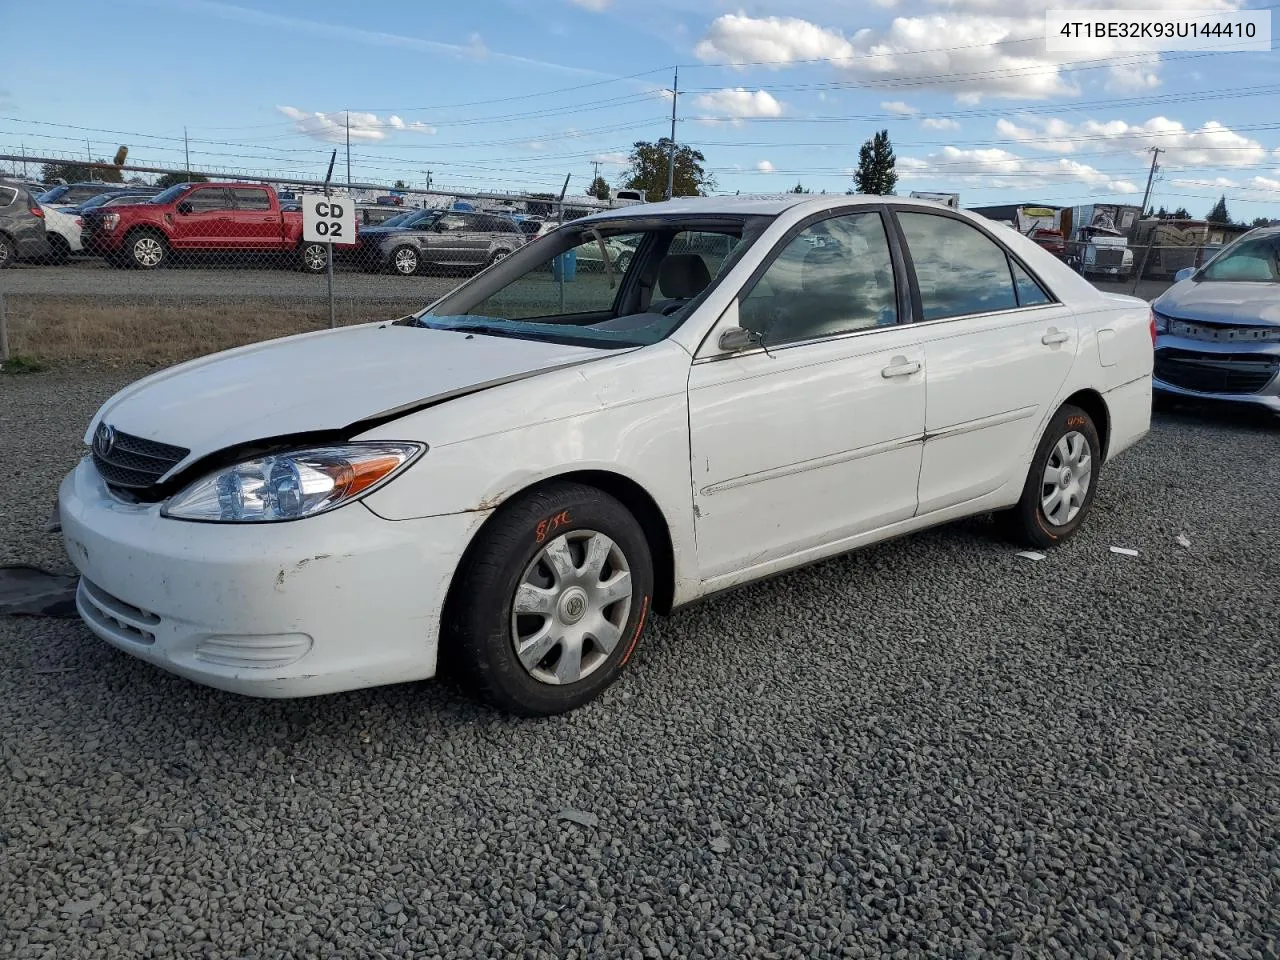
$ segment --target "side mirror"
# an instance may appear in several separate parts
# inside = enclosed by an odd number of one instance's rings
[[[437,233],[441,233],[445,232],[445,226],[441,223],[437,222],[432,225],[432,231]]]
[[[718,342],[719,349],[726,352],[736,352],[747,348],[755,344],[759,338],[753,332],[741,327],[733,327],[723,331],[720,336]]]
[[[1177,271],[1174,276],[1175,283],[1191,278],[1196,273],[1196,269],[1193,267],[1186,267]]]
[[[177,212],[181,214],[190,214],[193,209],[192,202],[184,200],[177,205]]]

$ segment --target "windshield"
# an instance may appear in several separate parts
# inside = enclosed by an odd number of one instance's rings
[[[1206,281],[1280,282],[1280,232],[1251,239],[1244,239],[1235,246],[1218,255],[1200,273],[1196,279]]]
[[[192,185],[183,183],[171,186],[152,198],[148,202],[156,204],[166,204],[175,200],[185,192]]]
[[[103,205],[116,197],[111,193],[103,193],[97,195],[82,202],[78,207],[79,211],[85,211]]]
[[[68,192],[70,188],[68,185],[59,185],[38,196],[39,203],[54,203]]]
[[[409,225],[419,218],[423,216],[423,211],[407,211],[396,215],[380,223],[379,226],[386,227],[399,227]]]
[[[408,322],[433,328],[611,348],[653,344],[669,336],[692,312],[755,239],[771,217],[702,216],[614,218],[565,226],[524,247]]]

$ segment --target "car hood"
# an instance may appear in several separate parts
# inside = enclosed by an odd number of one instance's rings
[[[1153,308],[1166,315],[1179,319],[1248,325],[1280,325],[1280,283],[1196,281],[1188,279],[1177,283],[1154,301]]]
[[[131,435],[191,449],[186,463],[234,445],[304,433],[346,431],[366,421],[407,412],[445,399],[550,370],[617,354],[612,350],[378,323],[301,335],[238,348],[170,368],[133,383],[106,402],[90,425],[84,440],[88,445],[100,421]]]

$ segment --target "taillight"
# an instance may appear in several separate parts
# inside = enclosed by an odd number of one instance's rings
[[[30,213],[37,218],[44,219],[45,213],[43,209],[37,204],[32,204],[30,208]]]
[[[103,215],[101,222],[104,229],[109,232],[115,230],[119,224],[120,217],[119,214],[110,213]]]
[[[83,225],[83,219],[78,217],[75,220],[75,224],[78,226],[82,227]]]

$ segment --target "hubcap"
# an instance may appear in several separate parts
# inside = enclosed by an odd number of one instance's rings
[[[6,264],[8,262],[10,255],[10,249],[7,242],[0,240],[0,265]]]
[[[134,247],[135,259],[144,266],[156,266],[162,258],[162,249],[160,243],[153,238],[147,237],[136,241]]]
[[[326,251],[322,248],[314,246],[306,248],[306,260],[309,267],[317,270],[323,268],[326,264]]]
[[[1042,494],[1042,512],[1051,525],[1063,526],[1075,519],[1084,503],[1091,481],[1091,451],[1087,438],[1079,431],[1071,431],[1060,438],[1051,451],[1043,473]]]
[[[631,609],[632,583],[627,559],[618,545],[603,533],[583,529],[564,534],[548,542],[526,568],[515,593],[511,615],[511,640],[522,667],[537,681],[553,685],[570,684],[589,676],[604,665],[620,640]]]
[[[401,250],[396,255],[395,261],[396,269],[403,274],[410,274],[416,271],[417,263],[417,257],[411,251],[405,250]]]

